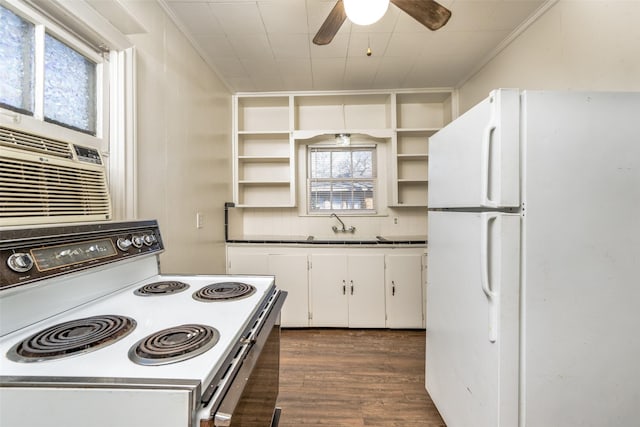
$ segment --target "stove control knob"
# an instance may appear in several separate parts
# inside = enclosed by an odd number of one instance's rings
[[[30,255],[26,253],[13,253],[7,260],[7,264],[9,268],[15,272],[22,273],[29,271],[33,267],[34,263]]]
[[[133,236],[131,240],[134,247],[139,248],[141,248],[143,244],[143,238],[140,236]]]
[[[157,242],[157,240],[154,234],[147,234],[143,236],[143,241],[146,246],[150,246]]]
[[[119,249],[123,251],[128,251],[132,244],[132,242],[130,239],[126,238],[118,238],[117,242],[116,243]]]

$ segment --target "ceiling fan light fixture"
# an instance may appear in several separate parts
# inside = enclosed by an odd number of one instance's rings
[[[389,7],[389,0],[343,0],[345,12],[350,21],[358,25],[370,25],[376,22],[383,17]]]

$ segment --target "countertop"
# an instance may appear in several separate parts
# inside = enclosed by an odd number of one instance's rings
[[[228,238],[225,243],[240,244],[268,244],[272,245],[283,244],[325,245],[374,245],[378,246],[401,245],[420,245],[427,246],[427,241],[426,236],[376,236],[366,237],[348,236],[322,237],[295,235],[280,236],[261,235],[257,236],[243,236],[240,238]]]

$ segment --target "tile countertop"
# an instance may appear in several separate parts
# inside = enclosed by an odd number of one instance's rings
[[[426,236],[378,236],[363,238],[350,235],[348,236],[322,237],[295,235],[280,236],[261,235],[257,236],[243,236],[240,238],[228,238],[225,243],[240,244],[244,243],[251,244],[294,244],[317,245],[419,245],[427,246],[427,241]]]

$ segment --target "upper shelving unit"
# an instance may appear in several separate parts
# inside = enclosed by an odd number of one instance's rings
[[[393,142],[390,170],[393,177],[390,182],[391,206],[396,207],[427,207],[428,177],[428,142],[430,137],[452,120],[453,114],[452,90],[442,91],[404,92],[395,94],[395,136]]]
[[[295,141],[342,133],[361,134],[391,142],[390,179],[390,207],[427,206],[428,138],[453,119],[452,89],[435,89],[418,91],[344,92],[243,94],[234,96],[234,200],[237,207],[296,207],[295,174],[296,168]]]
[[[295,187],[294,174],[294,160],[291,139],[290,95],[276,96],[268,96],[256,95],[248,97],[234,97],[234,179],[234,201],[238,207],[289,207],[293,205]]]
[[[452,120],[451,96],[452,92],[449,91],[445,92],[426,92],[400,93],[396,94],[396,128],[398,131],[425,130],[432,130],[437,131]]]
[[[250,97],[243,97],[237,98],[237,133],[257,133],[284,132],[288,133],[290,130],[290,118],[289,114],[290,110],[289,104],[290,100],[289,96],[254,96]]]

